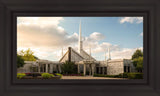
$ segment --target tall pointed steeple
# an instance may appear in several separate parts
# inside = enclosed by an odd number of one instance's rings
[[[111,60],[110,49],[110,47],[108,47],[108,60]]]
[[[105,56],[105,62],[106,60],[106,50],[104,54]]]
[[[83,45],[81,33],[81,22],[80,20],[79,31],[79,37],[78,44],[79,42],[78,46],[79,44],[78,48],[78,52],[81,53],[82,48],[83,50]]]

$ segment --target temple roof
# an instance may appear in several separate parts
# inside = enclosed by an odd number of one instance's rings
[[[83,53],[80,54],[77,52],[71,47],[69,47],[68,50],[62,57],[59,61],[60,62],[70,61],[73,62],[77,62],[85,60],[97,61],[95,59],[86,52],[84,50],[80,51]]]

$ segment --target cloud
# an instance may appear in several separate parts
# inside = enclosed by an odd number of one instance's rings
[[[122,50],[118,51],[113,51],[111,54],[112,57],[110,58],[115,59],[131,59],[132,56],[134,52],[138,49],[142,50],[143,52],[143,47],[139,47],[141,48],[123,48]]]
[[[124,17],[120,19],[120,22],[121,24],[126,22],[129,23],[137,23],[138,24],[143,22],[143,17]]]
[[[77,33],[69,34],[65,30],[64,28],[58,25],[61,22],[59,21],[65,20],[61,17],[25,17],[21,17],[17,19],[18,23],[17,28],[17,50],[19,51],[23,49],[23,50],[27,50],[29,48],[34,51],[34,55],[35,55],[41,59],[58,60],[61,56],[61,48],[65,46],[75,46],[76,43],[77,45],[78,39],[78,35]],[[66,50],[68,49],[63,48]]]
[[[78,34],[76,33],[71,34],[73,35],[68,35],[68,33],[60,26],[58,26],[59,22],[64,19],[60,17],[54,18],[48,17],[33,17],[27,18],[29,17],[24,17],[22,18],[18,18],[19,22],[18,26],[17,27],[18,46],[28,47],[32,46],[40,47],[44,46],[49,47],[61,47],[67,45],[72,44],[78,41]]]
[[[98,41],[101,40],[102,40],[106,37],[104,35],[98,32],[94,32],[86,39],[91,40]]]

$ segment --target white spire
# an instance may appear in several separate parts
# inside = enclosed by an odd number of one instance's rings
[[[81,32],[81,21],[80,19],[79,30],[79,41],[82,41]]]
[[[108,60],[111,60],[110,49],[110,47],[108,47]]]
[[[105,62],[106,60],[106,50],[104,56],[105,54]]]
[[[90,47],[90,57],[91,55],[91,45]]]
[[[81,29],[81,22],[80,20],[79,31],[79,39],[78,44],[79,42],[78,46],[79,44],[78,48],[78,52],[81,53],[81,51],[83,48],[82,43],[84,42],[82,42]]]

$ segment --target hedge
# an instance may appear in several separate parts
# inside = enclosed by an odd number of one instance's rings
[[[26,74],[24,73],[17,73],[17,78],[20,79],[26,76]]]
[[[48,79],[52,77],[54,77],[54,75],[52,74],[46,73],[42,73],[41,75],[44,79]]]
[[[143,73],[128,73],[128,78],[131,79],[143,79]]]
[[[56,73],[57,76],[60,76],[61,79],[63,75],[59,73]]]
[[[26,73],[25,72],[26,76],[33,76],[34,77],[41,76],[41,73]]]
[[[110,75],[98,74],[94,74],[94,77],[110,77],[117,78],[119,76],[117,75]]]
[[[94,77],[106,77],[119,78],[123,78],[136,79],[143,79],[143,73],[122,73],[118,75],[110,75],[98,74],[94,74]]]

